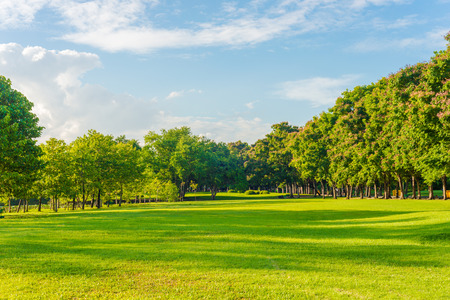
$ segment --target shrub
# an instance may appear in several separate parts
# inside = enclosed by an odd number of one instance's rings
[[[259,194],[259,191],[251,190],[247,190],[246,192],[245,190],[245,195],[255,195]]]
[[[236,193],[239,191],[233,190],[235,189],[230,189],[229,188],[228,193]]]
[[[261,190],[259,194],[263,194],[266,195],[271,193],[269,191],[263,190],[262,192]]]

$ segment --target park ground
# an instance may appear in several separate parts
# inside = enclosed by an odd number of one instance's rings
[[[173,203],[152,203],[79,211],[12,213],[0,220],[0,299],[259,299],[450,299],[450,201],[436,200],[328,199],[314,198],[278,199],[271,195],[218,194],[220,201],[189,201]],[[207,196],[199,194],[198,200]]]

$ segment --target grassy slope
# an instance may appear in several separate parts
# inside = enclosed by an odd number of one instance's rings
[[[290,299],[299,298],[370,298],[443,299],[450,295],[450,201],[402,200],[262,199],[248,196],[242,200],[150,204],[109,209],[69,212],[32,214],[10,214],[0,221],[0,299],[67,299],[102,298],[106,299],[187,298],[233,299],[240,298]]]

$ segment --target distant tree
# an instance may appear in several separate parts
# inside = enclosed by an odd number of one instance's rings
[[[204,163],[200,159],[200,154],[202,149],[200,145],[201,138],[193,135],[188,127],[182,127],[168,130],[161,130],[161,135],[151,131],[145,136],[145,143],[143,157],[146,168],[146,173],[155,175],[162,182],[171,182],[178,187],[180,201],[183,200],[190,181],[194,179],[202,169]]]
[[[292,195],[293,192],[292,185],[296,183],[299,177],[296,168],[291,166],[292,158],[291,148],[289,147],[290,141],[298,130],[298,127],[290,125],[286,122],[272,125],[272,132],[266,135],[266,137],[257,141],[251,148],[249,152],[249,159],[246,165],[246,170],[248,174],[249,185],[255,188],[263,187],[268,189],[282,185],[286,186]]]
[[[292,149],[293,157],[291,165],[295,167],[301,177],[306,181],[314,181],[314,187],[316,181],[321,183],[322,190],[321,193],[323,197],[325,194],[325,182],[332,182],[333,190],[334,192],[335,184],[331,179],[329,170],[330,160],[328,153],[331,147],[331,140],[330,133],[335,122],[335,116],[330,113],[323,113],[318,117],[314,117],[313,120],[308,122],[299,132],[294,135],[290,144],[290,148]],[[335,193],[332,194],[336,197]]]
[[[141,155],[140,147],[136,147],[137,143],[134,141],[124,140],[120,141],[116,139],[116,144],[114,147],[112,155],[112,170],[113,184],[118,191],[119,199],[119,206],[121,206],[123,199],[124,190],[137,182],[141,182],[143,179],[143,174],[144,170],[143,166],[140,162],[140,153]],[[141,189],[140,193],[142,193],[142,186]]]
[[[42,180],[42,186],[44,189],[43,194],[52,199],[52,207],[55,212],[58,211],[59,204],[63,196],[69,197],[73,195],[74,186],[71,175],[73,174],[69,158],[68,147],[66,143],[62,140],[51,138],[46,143],[41,145],[42,153],[43,151],[42,159],[44,167],[40,175]]]

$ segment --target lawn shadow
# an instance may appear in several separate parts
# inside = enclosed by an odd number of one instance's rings
[[[97,274],[108,268],[104,264],[95,262],[109,261],[114,262],[141,261],[145,263],[159,262],[172,268],[193,269],[259,269],[270,270],[283,269],[305,271],[332,272],[332,268],[326,264],[320,267],[311,263],[322,259],[330,263],[343,262],[362,264],[366,263],[387,266],[430,267],[448,267],[448,263],[439,254],[448,251],[448,244],[444,238],[449,231],[450,222],[427,225],[407,225],[411,222],[421,221],[423,217],[413,216],[418,211],[380,211],[358,210],[349,211],[317,210],[296,211],[215,209],[171,210],[140,209],[105,211],[77,215],[77,219],[63,218],[64,224],[53,223],[36,226],[35,235],[31,232],[26,241],[15,239],[6,239],[1,242],[0,258],[2,267],[12,268],[17,272],[30,273]],[[50,264],[13,265],[21,255],[33,257],[54,256]],[[66,215],[74,216],[71,212]]]

